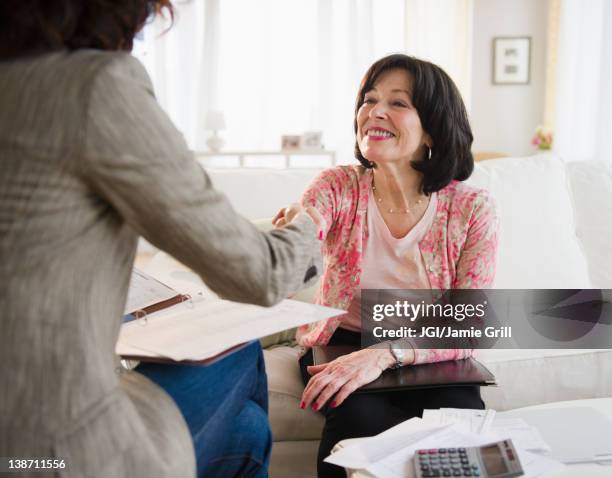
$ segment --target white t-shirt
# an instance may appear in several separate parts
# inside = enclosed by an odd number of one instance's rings
[[[361,328],[361,316],[360,312],[361,298],[360,289],[430,289],[431,287],[419,247],[419,243],[430,229],[435,216],[437,205],[437,193],[432,193],[427,209],[417,224],[402,238],[393,237],[378,208],[372,192],[370,192],[367,214],[367,224],[369,232],[369,236],[363,257],[360,287],[355,293],[346,315],[342,317],[341,327],[348,330],[359,332]]]

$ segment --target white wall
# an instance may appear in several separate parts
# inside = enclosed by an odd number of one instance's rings
[[[547,0],[475,0],[473,26],[473,68],[472,81],[471,122],[475,138],[473,150],[505,153],[514,156],[527,155],[536,151],[530,142],[537,126],[543,122],[546,58],[547,14]],[[526,85],[492,85],[492,39],[497,36],[531,36],[531,60],[530,83]]]

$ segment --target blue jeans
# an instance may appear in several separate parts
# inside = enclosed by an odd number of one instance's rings
[[[266,477],[272,442],[267,413],[268,408],[267,381],[262,351],[258,341],[209,366],[195,365],[143,363],[135,369],[163,388],[174,400],[181,411],[191,432],[197,461],[198,477]]]

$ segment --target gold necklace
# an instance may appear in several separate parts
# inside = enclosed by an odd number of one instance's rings
[[[415,203],[411,209],[410,202],[407,208],[398,208],[400,209],[387,208],[383,203],[383,199],[378,195],[376,187],[374,183],[374,179],[372,177],[372,188],[374,196],[378,204],[379,204],[390,214],[408,214],[412,212],[411,210],[417,207],[422,203],[424,199],[422,195]]]

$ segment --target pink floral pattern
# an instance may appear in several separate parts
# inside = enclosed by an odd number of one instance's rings
[[[494,281],[498,240],[498,221],[494,202],[487,191],[474,188],[458,181],[454,181],[438,192],[438,204],[433,224],[419,245],[432,289],[443,291],[452,288],[478,289],[491,287]],[[322,172],[309,186],[303,194],[302,203],[306,206],[314,206],[322,214],[324,219],[322,252],[325,258],[325,267],[315,301],[320,304],[347,310],[355,292],[360,287],[361,263],[368,237],[366,216],[372,171],[360,166],[340,166]],[[306,347],[327,344],[342,320],[333,318],[300,327],[297,333],[297,342]],[[415,349],[415,363],[426,363],[465,358],[472,355],[472,349]]]

